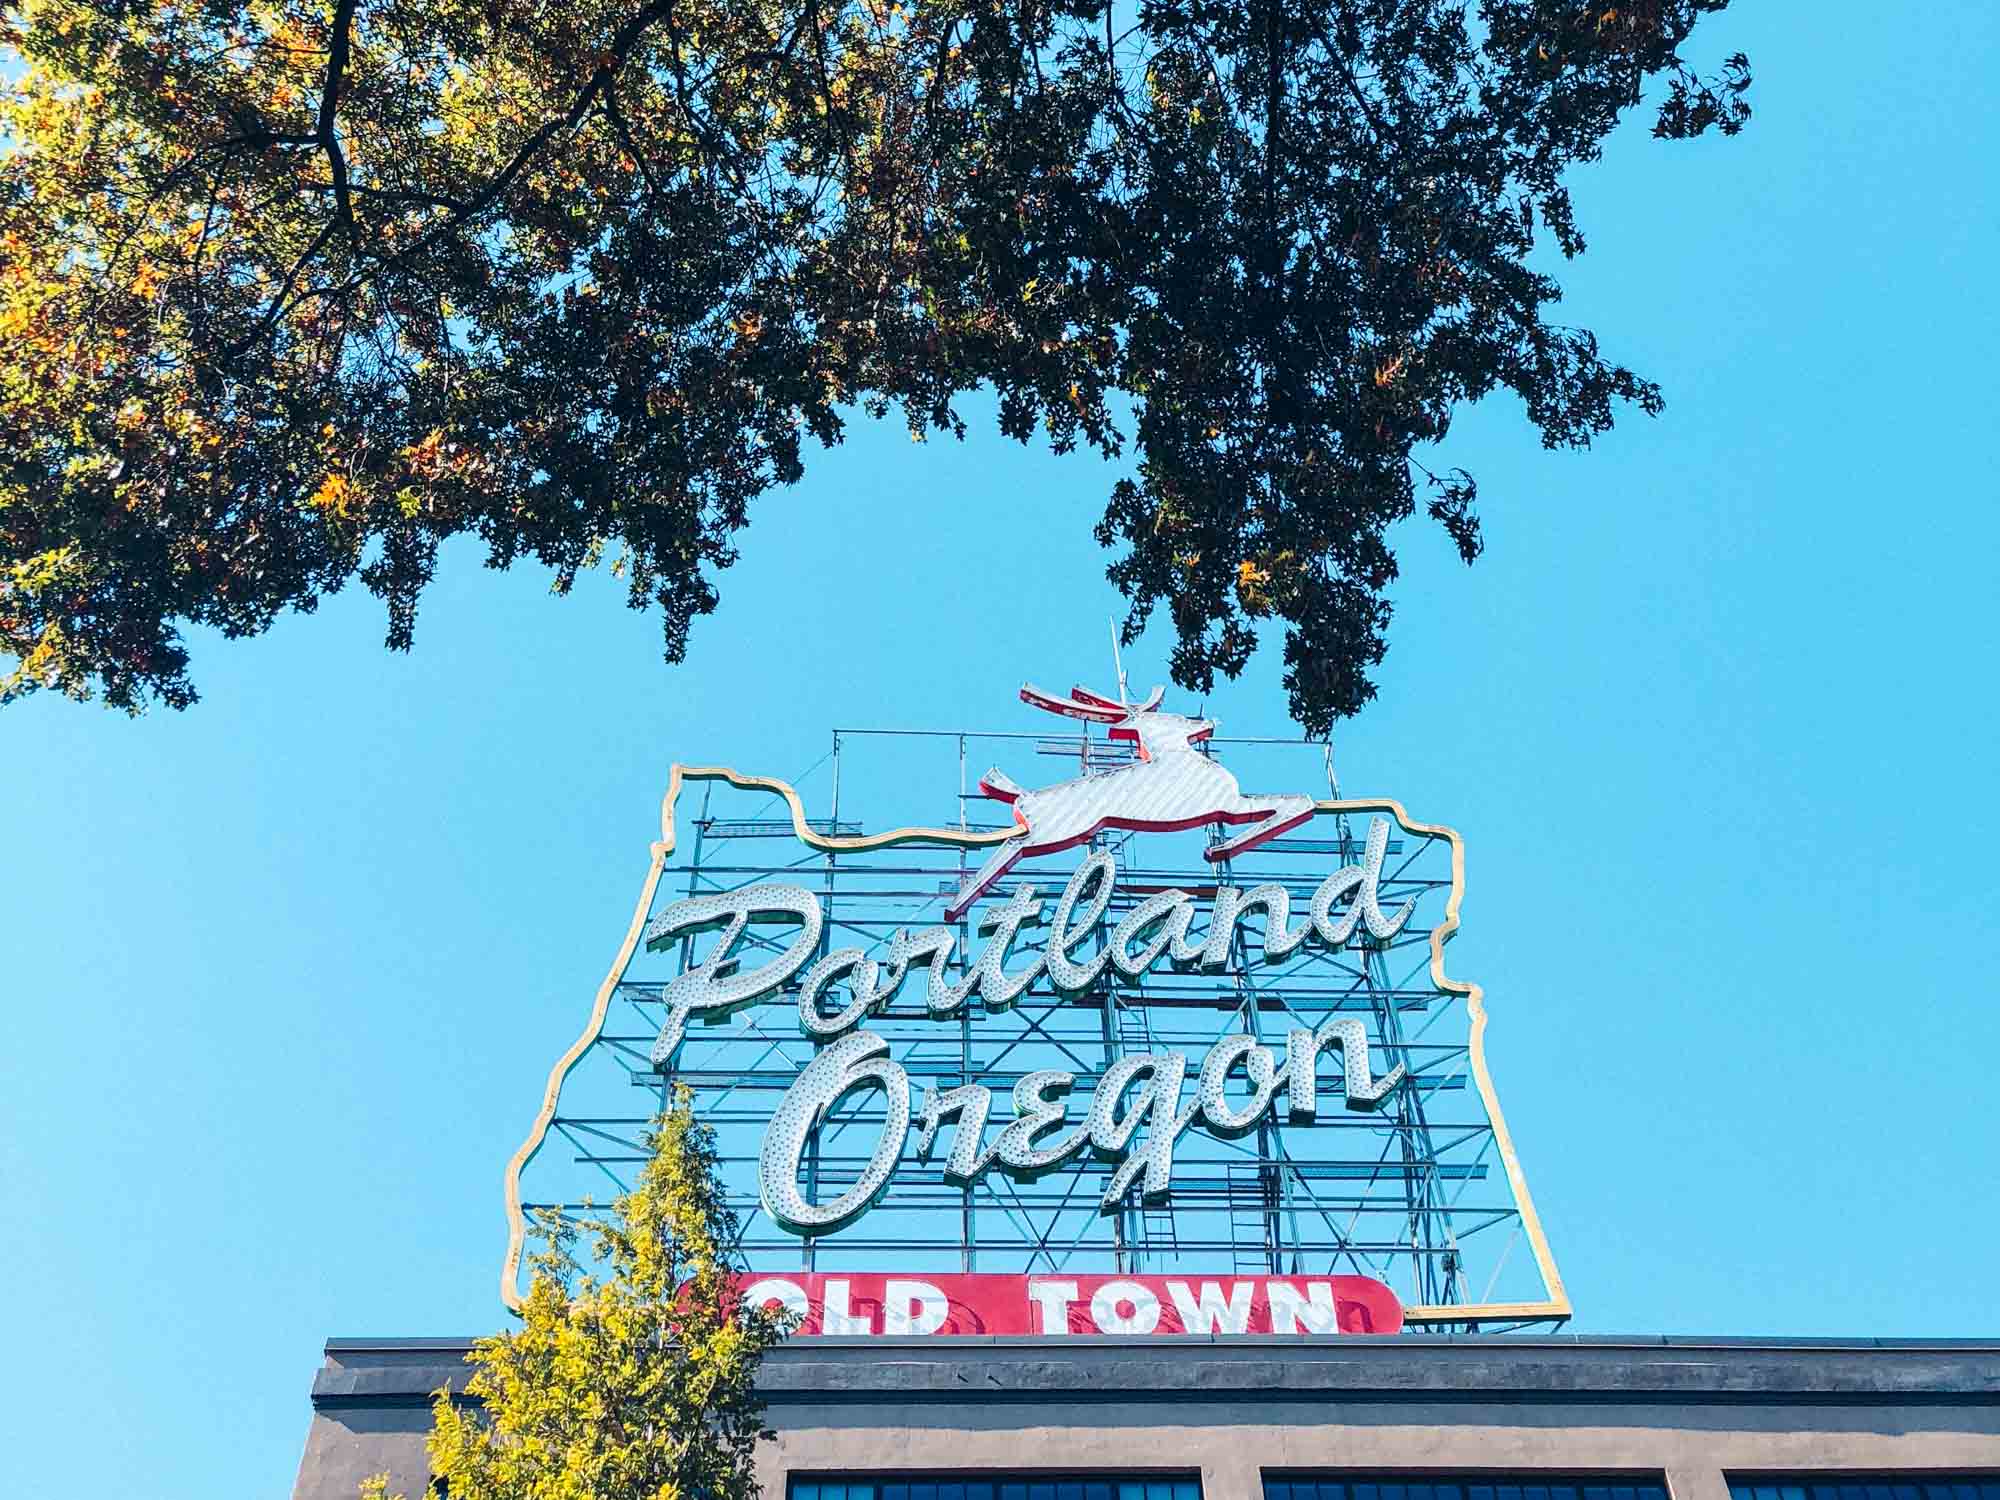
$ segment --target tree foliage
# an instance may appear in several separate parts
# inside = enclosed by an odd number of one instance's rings
[[[854,407],[962,436],[961,397],[991,388],[1006,434],[1133,459],[1097,526],[1136,633],[1163,603],[1175,629],[1174,677],[1195,690],[1245,666],[1259,618],[1283,620],[1292,712],[1315,732],[1371,697],[1396,566],[1386,531],[1421,502],[1470,561],[1481,547],[1471,476],[1423,467],[1460,403],[1507,388],[1551,447],[1588,444],[1623,402],[1658,410],[1657,389],[1548,316],[1560,286],[1528,261],[1538,243],[1583,249],[1564,181],[1654,82],[1659,137],[1740,129],[1749,68],[1739,55],[1706,75],[1683,52],[1696,21],[1723,0],[571,0],[6,0],[6,45],[16,56],[0,128],[0,649],[19,659],[6,691],[99,692],[119,707],[192,701],[183,624],[248,635],[358,578],[386,602],[390,645],[405,646],[443,541],[476,535],[496,567],[539,558],[562,590],[608,553],[678,661],[758,494],[801,477],[807,442],[834,443]]]
[[[478,1500],[749,1500],[758,1493],[751,1459],[763,1425],[753,1379],[762,1354],[784,1331],[775,1314],[745,1305],[735,1291],[729,1254],[737,1226],[719,1187],[713,1133],[695,1121],[684,1092],[650,1137],[652,1155],[633,1191],[617,1200],[610,1218],[583,1224],[602,1276],[578,1264],[574,1228],[547,1218],[548,1249],[537,1257],[519,1329],[477,1341],[464,1393],[476,1406],[437,1393],[429,1442],[433,1497]],[[363,1491],[379,1500],[387,1481],[379,1478]]]

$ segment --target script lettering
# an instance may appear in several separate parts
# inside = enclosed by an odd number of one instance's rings
[[[1194,913],[1192,898],[1181,890],[1167,890],[1150,896],[1138,903],[1113,931],[1108,949],[1114,970],[1127,979],[1138,979],[1170,948],[1173,961],[1183,964],[1197,958],[1202,948],[1188,945],[1186,934]],[[1130,943],[1155,925],[1159,929],[1136,954],[1130,950]]]
[[[1175,1053],[1154,1055],[1158,1064],[1146,1106],[1148,1129],[1145,1145],[1125,1156],[1114,1173],[1099,1206],[1101,1213],[1116,1212],[1130,1185],[1143,1174],[1142,1197],[1157,1200],[1169,1191],[1175,1141],[1195,1119],[1200,1105],[1192,1104],[1184,1111],[1177,1110],[1186,1072],[1186,1057]]]
[[[918,1127],[917,1157],[928,1161],[945,1122],[958,1122],[943,1171],[947,1180],[970,1184],[995,1165],[1024,1180],[1046,1172],[1088,1145],[1099,1158],[1118,1162],[1098,1211],[1117,1212],[1135,1182],[1149,1201],[1169,1192],[1177,1140],[1199,1118],[1225,1139],[1255,1128],[1284,1088],[1291,1118],[1306,1123],[1317,1114],[1317,1058],[1331,1047],[1342,1051],[1348,1108],[1377,1108],[1407,1072],[1401,1063],[1380,1079],[1372,1076],[1369,1046],[1360,1020],[1337,1017],[1316,1030],[1294,1029],[1281,1070],[1271,1050],[1246,1033],[1215,1042],[1202,1064],[1197,1098],[1181,1107],[1189,1059],[1176,1051],[1129,1055],[1113,1062],[1099,1078],[1083,1121],[1065,1131],[1075,1074],[1059,1070],[1035,1070],[1021,1077],[1012,1092],[1013,1116],[989,1149],[983,1143],[993,1095],[985,1085],[966,1083],[942,1090],[927,1083],[914,1122],[909,1113],[907,1076],[886,1055],[888,1041],[863,1031],[841,1038],[815,1058],[788,1090],[766,1134],[759,1170],[765,1203],[776,1222],[800,1232],[824,1232],[857,1216],[888,1185],[910,1123]],[[884,1130],[857,1183],[828,1204],[812,1205],[799,1190],[798,1175],[807,1137],[842,1093],[867,1084],[882,1088],[887,1102]],[[1224,1083],[1240,1061],[1252,1088],[1250,1099],[1238,1106],[1224,1097]],[[1132,1142],[1143,1125],[1147,1135],[1136,1148]]]
[[[1246,918],[1262,913],[1261,961],[1280,963],[1310,938],[1338,951],[1358,937],[1384,944],[1409,922],[1415,897],[1386,914],[1381,903],[1389,819],[1370,820],[1362,861],[1324,877],[1295,927],[1291,889],[1277,883],[1218,889],[1207,929],[1191,938],[1195,898],[1177,888],[1153,892],[1136,902],[1088,957],[1082,953],[1091,934],[1103,932],[1119,873],[1110,853],[1087,855],[1057,899],[1044,948],[1007,967],[1021,932],[1038,924],[1045,904],[1035,885],[1023,884],[985,911],[976,928],[988,941],[957,978],[950,971],[957,936],[947,927],[895,931],[879,956],[848,946],[815,957],[825,925],[818,897],[806,888],[764,883],[676,902],[650,919],[643,936],[652,950],[719,928],[713,947],[660,992],[667,1014],[651,1053],[656,1068],[670,1068],[691,1016],[713,1025],[743,1005],[796,983],[799,1029],[824,1047],[793,1083],[767,1129],[760,1157],[760,1193],[775,1222],[801,1234],[827,1233],[866,1211],[886,1187],[899,1162],[911,1120],[909,1079],[882,1038],[856,1028],[887,1009],[914,966],[928,967],[925,1009],[933,1017],[957,1016],[976,995],[988,1013],[1006,1010],[1042,975],[1064,994],[1087,992],[1109,974],[1136,981],[1163,958],[1180,968],[1227,971],[1238,951],[1250,957]],[[1201,1060],[1195,1099],[1182,1106],[1191,1059],[1177,1052],[1127,1054],[1105,1067],[1081,1122],[1070,1126],[1069,1099],[1076,1075],[1055,1069],[1030,1072],[1013,1088],[1013,1113],[990,1148],[985,1142],[992,1092],[974,1081],[924,1087],[918,1118],[918,1157],[928,1160],[944,1123],[957,1122],[943,1175],[970,1184],[995,1165],[1023,1179],[1048,1171],[1085,1147],[1116,1166],[1099,1208],[1118,1212],[1135,1184],[1148,1202],[1169,1192],[1177,1140],[1196,1120],[1226,1139],[1257,1129],[1283,1091],[1290,1119],[1310,1123],[1318,1113],[1318,1059],[1335,1048],[1341,1053],[1344,1103],[1350,1110],[1378,1109],[1408,1072],[1401,1061],[1377,1078],[1365,1024],[1355,1016],[1337,1016],[1287,1034],[1283,1057],[1249,1034],[1224,1037]],[[858,1179],[823,1204],[810,1201],[799,1180],[808,1140],[841,1096],[865,1086],[884,1094],[883,1129]],[[794,926],[778,955],[740,973],[741,950],[753,921]],[[1327,1316],[1316,1292],[1305,1304],[1286,1299],[1282,1319],[1315,1326]],[[896,1314],[914,1325],[932,1317],[927,1303]],[[1248,1093],[1232,1100],[1229,1086],[1240,1067]],[[1196,1301],[1204,1326],[1228,1320],[1205,1309]],[[1141,1323],[1146,1313],[1114,1313]]]
[[[1038,1148],[1033,1141],[1067,1121],[1068,1094],[1075,1084],[1074,1074],[1058,1070],[1037,1070],[1024,1075],[1015,1086],[1012,1099],[1017,1118],[1002,1131],[994,1150],[1001,1166],[1015,1176],[1031,1177],[1050,1168],[1078,1149],[1088,1137],[1088,1125],[1077,1128]]]
[[[1073,960],[1069,950],[1100,920],[1109,903],[1116,881],[1116,864],[1109,852],[1097,851],[1088,856],[1069,881],[1052,917],[1044,964],[1053,985],[1070,994],[1088,989],[1103,971],[1110,955],[1104,949],[1082,964]],[[1077,904],[1094,881],[1087,903],[1079,910]]]
[[[775,1221],[794,1231],[822,1233],[834,1229],[864,1212],[887,1186],[901,1155],[909,1121],[908,1075],[886,1055],[889,1043],[879,1036],[859,1031],[833,1043],[804,1068],[783,1099],[766,1132],[759,1160],[760,1193]],[[881,1088],[885,1098],[886,1116],[881,1136],[855,1184],[826,1204],[809,1203],[799,1189],[798,1174],[808,1138],[835,1102],[849,1090],[868,1084]]]
[[[1401,1062],[1379,1080],[1372,1075],[1369,1046],[1363,1024],[1356,1018],[1336,1018],[1323,1023],[1315,1032],[1298,1028],[1289,1032],[1286,1069],[1288,1111],[1294,1122],[1309,1123],[1317,1114],[1317,1058],[1327,1047],[1338,1046],[1342,1050],[1346,1104],[1352,1110],[1377,1108],[1406,1071]]]
[[[926,1084],[918,1118],[919,1134],[917,1153],[920,1159],[929,1158],[938,1129],[946,1119],[958,1120],[951,1151],[944,1167],[946,1177],[968,1183],[981,1173],[992,1158],[982,1151],[985,1127],[991,1105],[991,1090],[980,1084],[965,1084],[939,1093]]]
[[[655,917],[644,930],[647,949],[663,947],[673,937],[720,925],[726,930],[706,959],[666,984],[660,997],[668,1012],[651,1052],[654,1067],[667,1064],[681,1041],[688,1016],[698,1013],[706,1023],[717,1023],[731,1011],[781,986],[810,956],[819,942],[823,916],[814,893],[798,887],[761,883],[735,891],[681,901]],[[786,915],[799,921],[799,933],[777,959],[742,974],[731,974],[736,965],[735,947],[753,915]]]
[[[1197,1088],[1203,1115],[1213,1132],[1226,1138],[1239,1136],[1253,1129],[1269,1108],[1280,1082],[1274,1053],[1247,1033],[1225,1038],[1212,1046],[1204,1061]],[[1240,1109],[1230,1104],[1226,1092],[1228,1076],[1240,1059],[1253,1091],[1248,1102]]]

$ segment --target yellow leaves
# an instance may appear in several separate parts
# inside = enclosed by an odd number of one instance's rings
[[[1238,564],[1236,583],[1236,593],[1246,609],[1253,614],[1268,613],[1269,601],[1264,592],[1264,586],[1268,584],[1271,576],[1269,571],[1246,559]]]
[[[756,1493],[750,1458],[759,1416],[750,1381],[757,1359],[778,1332],[767,1320],[739,1317],[726,1279],[733,1269],[719,1236],[728,1217],[715,1175],[712,1136],[693,1123],[684,1098],[657,1123],[652,1158],[608,1220],[585,1226],[595,1243],[592,1262],[580,1265],[561,1238],[539,1257],[518,1330],[476,1343],[466,1393],[482,1403],[475,1416],[440,1392],[428,1446],[432,1471],[453,1496],[533,1495],[546,1500],[601,1500],[607,1496],[676,1500],[697,1492],[741,1500]]]
[[[1248,614],[1261,617],[1270,615],[1296,587],[1298,575],[1297,554],[1288,548],[1259,560],[1245,559],[1238,564],[1235,587],[1240,602]]]
[[[134,295],[143,298],[148,298],[154,295],[160,284],[161,278],[158,269],[148,260],[141,258],[131,284],[131,289]]]
[[[463,486],[478,486],[490,479],[492,464],[490,455],[448,439],[443,429],[434,427],[422,440],[397,450],[397,465],[382,488],[386,493],[393,484],[393,500],[399,512],[408,519],[424,513],[438,519],[447,516],[454,496],[461,494]],[[595,566],[602,544],[601,538],[592,542],[588,566]]]
[[[1399,376],[1407,366],[1409,357],[1406,350],[1379,364],[1374,372],[1374,384],[1379,388],[1387,386]]]
[[[59,626],[49,625],[41,638],[21,659],[16,669],[0,679],[0,700],[12,695],[30,683],[52,688],[59,681],[63,634]]]
[[[43,551],[6,568],[5,586],[9,593],[35,594],[46,590],[75,569],[82,559],[77,547],[67,545]]]
[[[433,471],[437,468],[444,445],[443,429],[433,428],[419,443],[405,446],[398,455],[413,472],[423,473]]]
[[[10,299],[0,306],[0,340],[14,349],[18,358],[19,345],[35,322],[37,309],[20,301]]]
[[[313,508],[330,513],[343,521],[352,520],[359,507],[355,487],[346,475],[336,472],[329,472],[308,501]]]
[[[54,688],[62,684],[75,647],[61,620],[61,609],[32,608],[37,599],[78,588],[86,569],[82,553],[72,545],[47,550],[0,569],[0,600],[7,604],[0,612],[0,643],[20,661],[14,671],[0,678],[0,701],[31,687]],[[73,696],[88,696],[70,688],[64,688]],[[14,615],[19,608],[28,620]]]
[[[764,324],[762,315],[754,310],[743,310],[732,317],[729,325],[739,338],[747,342],[754,342],[762,335]]]

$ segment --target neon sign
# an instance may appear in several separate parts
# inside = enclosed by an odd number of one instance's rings
[[[720,766],[674,765],[634,916],[578,1037],[553,1065],[534,1125],[506,1171],[509,1236],[501,1296],[514,1307],[530,1212],[570,1213],[597,1180],[640,1158],[647,1115],[624,1100],[686,1086],[715,1127],[745,1263],[779,1302],[807,1302],[807,1329],[899,1335],[936,1331],[1102,1332],[1159,1331],[1327,1332],[1329,1298],[1338,1332],[1389,1331],[1392,1311],[1418,1324],[1562,1319],[1569,1309],[1484,1063],[1481,990],[1446,974],[1442,948],[1458,927],[1465,851],[1452,830],[1415,821],[1395,801],[1243,792],[1206,745],[1214,724],[1161,711],[1159,691],[1131,706],[1077,688],[1063,700],[1027,686],[1028,704],[1105,727],[1136,750],[1105,761],[1103,739],[1037,740],[1036,753],[1076,753],[1086,774],[1032,789],[994,769],[969,784],[960,732],[957,786],[1007,804],[1006,821],[863,831],[838,816],[842,739],[834,736],[831,817],[810,816],[794,786]],[[1145,833],[1209,827],[1211,862],[1263,847],[1254,875],[1189,872]],[[523,1173],[557,1137],[565,1158],[524,1193]],[[1503,1236],[1517,1224],[1531,1253],[1508,1262]],[[1277,752],[1228,750],[1245,765],[1275,763]],[[771,858],[739,838],[797,845]],[[1390,1312],[1359,1313],[1372,1286]],[[1074,847],[1072,859],[1015,868]]]
[[[1141,899],[1093,953],[1082,951],[1112,898],[1118,871],[1109,853],[1092,853],[1073,874],[1055,905],[1046,945],[1009,968],[1011,951],[1024,928],[1038,925],[1045,903],[1037,887],[1026,883],[980,918],[978,929],[992,936],[956,982],[945,977],[957,936],[946,926],[893,934],[883,961],[847,946],[816,959],[799,982],[796,1013],[801,1032],[829,1045],[801,1072],[768,1125],[759,1162],[760,1197],[775,1221],[797,1233],[824,1233],[853,1221],[879,1197],[899,1164],[912,1115],[908,1071],[887,1057],[888,1042],[856,1027],[889,1004],[916,966],[928,968],[927,1010],[936,1019],[955,1017],[977,996],[987,1012],[1006,1010],[1039,975],[1065,991],[1085,990],[1107,972],[1133,982],[1162,960],[1184,969],[1228,973],[1238,925],[1252,910],[1263,913],[1262,961],[1281,960],[1309,940],[1339,951],[1361,930],[1378,941],[1393,937],[1410,917],[1413,900],[1385,915],[1378,896],[1390,825],[1378,816],[1370,821],[1363,862],[1329,873],[1311,896],[1304,922],[1292,925],[1290,893],[1280,884],[1218,889],[1206,931],[1191,937],[1197,904],[1189,893],[1173,888]],[[993,1098],[987,1086],[969,1082],[940,1092],[926,1085],[916,1117],[919,1157],[928,1157],[947,1121],[955,1127],[944,1176],[965,1184],[994,1168],[1031,1178],[1088,1147],[1103,1159],[1121,1160],[1099,1205],[1112,1213],[1136,1180],[1152,1201],[1169,1192],[1175,1139],[1199,1120],[1224,1138],[1252,1130],[1283,1091],[1290,1120],[1303,1123],[1315,1117],[1319,1057],[1335,1047],[1342,1053],[1347,1108],[1376,1109],[1405,1075],[1403,1064],[1375,1077],[1363,1022],[1339,1016],[1288,1034],[1282,1058],[1248,1033],[1212,1045],[1196,1070],[1196,1099],[1182,1105],[1190,1059],[1174,1051],[1125,1056],[1099,1079],[1082,1121],[1065,1130],[1075,1074],[1051,1069],[1030,1072],[1012,1090],[1013,1118],[990,1146],[983,1139]],[[708,956],[669,983],[661,997],[668,1013],[651,1052],[655,1066],[669,1065],[692,1016],[710,1024],[781,989],[816,952],[824,923],[818,897],[804,887],[763,884],[677,902],[652,918],[644,937],[652,949],[708,928],[723,930]],[[863,1086],[881,1090],[887,1110],[883,1131],[857,1182],[826,1203],[809,1202],[797,1186],[807,1141],[837,1100]],[[739,973],[739,946],[757,918],[795,921],[796,933],[775,958]],[[851,998],[828,1015],[822,1003],[840,980]],[[1229,1084],[1240,1068],[1248,1097],[1232,1101]]]

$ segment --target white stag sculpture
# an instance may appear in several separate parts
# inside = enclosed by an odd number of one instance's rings
[[[1131,764],[1033,790],[1023,789],[995,767],[979,783],[984,795],[1012,803],[1020,832],[999,846],[946,907],[947,920],[955,921],[1022,857],[1056,852],[1080,844],[1105,828],[1141,831],[1181,831],[1220,822],[1255,826],[1206,850],[1208,860],[1222,860],[1263,843],[1313,816],[1315,802],[1304,796],[1242,794],[1232,773],[1191,747],[1214,732],[1214,722],[1158,711],[1165,689],[1158,688],[1140,705],[1128,705],[1076,687],[1065,700],[1024,684],[1022,701],[1050,712],[1109,726],[1111,738],[1137,742],[1139,759]]]

